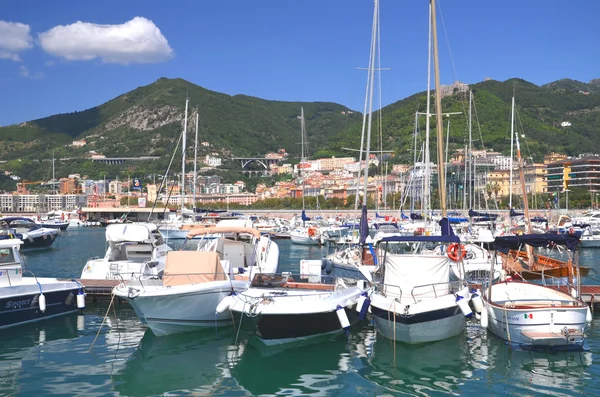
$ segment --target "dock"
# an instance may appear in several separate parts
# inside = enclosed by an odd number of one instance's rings
[[[117,286],[120,282],[120,280],[112,280],[90,279],[75,279],[75,281],[82,285],[86,294],[87,299],[89,299],[93,302],[104,300],[112,300],[112,289]],[[65,281],[70,281],[73,279],[65,279]]]

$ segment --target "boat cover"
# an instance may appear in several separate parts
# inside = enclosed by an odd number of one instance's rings
[[[384,275],[385,293],[388,298],[400,298],[402,303],[408,304],[417,300],[425,298],[433,298],[437,296],[448,294],[450,265],[447,255],[401,255],[387,253],[385,257],[385,271]]]
[[[507,255],[510,250],[520,250],[523,245],[529,245],[533,247],[546,247],[550,242],[567,247],[570,251],[575,251],[580,241],[580,234],[576,233],[571,234],[525,234],[521,235],[497,236],[494,242],[495,249]]]
[[[127,223],[123,224],[112,224],[107,226],[105,234],[106,236],[106,241],[111,241],[115,243],[128,242],[143,242],[151,240],[152,238],[151,232],[156,229],[156,225],[147,223]]]
[[[226,280],[225,273],[217,253],[213,251],[168,251],[163,278],[163,286],[172,286],[196,284],[213,281],[221,281]]]

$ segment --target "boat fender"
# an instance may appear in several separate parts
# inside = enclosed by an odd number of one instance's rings
[[[501,269],[500,272],[500,280],[501,282],[505,282],[506,280],[506,271],[503,269]]]
[[[219,314],[223,313],[228,310],[233,303],[235,298],[235,293],[226,297],[217,305],[215,314]]]
[[[42,293],[40,293],[38,300],[39,308],[41,312],[45,312],[46,310],[46,299],[44,294]]]
[[[357,302],[356,310],[358,311],[359,315],[358,314],[358,319],[362,321],[362,320],[366,319],[369,307],[370,307],[371,301],[366,293],[362,293]]]
[[[481,312],[480,324],[482,328],[487,328],[488,326],[488,313],[487,308],[483,308],[485,309]]]
[[[245,273],[245,269],[242,267],[238,267],[237,270],[238,270],[238,274],[243,274]]]
[[[573,298],[577,298],[578,294],[577,295],[577,290],[575,288],[571,288],[571,295]]]
[[[325,269],[325,273],[329,275],[333,270],[333,261],[329,260],[326,260]]]
[[[336,309],[336,313],[341,326],[344,330],[348,331],[350,327],[350,323],[344,308],[342,306],[338,305]]]
[[[84,309],[85,307],[85,293],[80,289],[77,295],[77,308],[80,309]]]
[[[593,316],[591,312],[590,307],[587,308],[586,318],[586,322],[590,323],[591,321],[592,323],[593,317]]]
[[[471,301],[476,313],[481,313],[483,309],[483,303],[480,295],[476,291],[471,293]]]
[[[470,318],[473,314],[469,306],[468,300],[461,296],[460,295],[456,295],[456,304],[458,305],[465,317]]]
[[[322,258],[321,261],[321,268],[322,272],[326,268],[328,259],[326,258]]]

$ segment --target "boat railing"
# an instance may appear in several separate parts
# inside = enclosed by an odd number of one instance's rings
[[[414,286],[411,291],[411,295],[415,304],[418,302],[417,298],[421,299],[427,297],[433,292],[434,298],[438,298],[440,296],[446,295],[454,291],[458,291],[461,286],[461,281],[450,281],[446,282],[436,283]]]

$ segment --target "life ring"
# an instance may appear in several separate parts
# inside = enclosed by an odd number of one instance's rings
[[[309,228],[308,230],[308,234],[310,237],[314,237],[315,235],[315,229],[313,228]]]
[[[447,254],[449,258],[453,261],[459,261],[464,259],[466,255],[466,250],[464,245],[459,243],[453,243],[448,246],[447,250]]]

